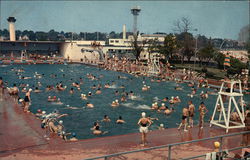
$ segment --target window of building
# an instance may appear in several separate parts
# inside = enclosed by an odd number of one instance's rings
[[[119,40],[115,40],[115,43],[119,43]]]

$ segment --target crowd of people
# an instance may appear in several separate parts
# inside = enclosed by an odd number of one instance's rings
[[[179,124],[178,131],[183,127],[185,132],[194,127],[194,117],[198,115],[199,117],[199,128],[203,129],[208,110],[203,100],[208,99],[210,94],[218,93],[218,89],[211,92],[205,91],[200,93],[200,105],[196,108],[191,99],[196,95],[199,88],[209,88],[208,81],[203,76],[195,72],[186,69],[180,70],[172,70],[169,63],[165,64],[166,65],[161,64],[161,68],[159,76],[154,77],[150,77],[151,82],[174,81],[176,82],[175,90],[180,92],[184,89],[178,84],[182,83],[186,83],[190,88],[189,100],[186,106],[182,106],[181,122]],[[65,140],[77,141],[77,137],[76,133],[67,133],[62,120],[59,119],[65,116],[70,116],[67,114],[62,114],[57,110],[55,110],[51,113],[47,113],[39,109],[35,114],[41,121],[41,126],[45,131],[45,136],[48,140],[53,133]],[[15,103],[20,103],[24,112],[29,113],[30,111],[30,105],[32,101],[31,96],[32,92],[36,93],[45,92],[39,88],[43,85],[39,81],[36,86],[29,86],[29,84],[19,84],[21,85],[14,84],[11,86],[0,78],[0,87],[3,93],[5,88],[12,97]],[[114,57],[107,60],[105,64],[102,66],[104,69],[124,72],[132,74],[136,76],[150,76],[148,73],[148,66],[140,62],[134,61],[130,61],[126,58],[120,58]],[[162,113],[168,116],[175,112],[174,104],[178,104],[183,101],[178,96],[170,98],[166,97],[159,101],[152,103],[151,110],[158,113]],[[46,86],[45,91],[56,91],[60,92],[67,91],[71,94],[75,94],[75,90],[81,90],[81,86],[84,85],[83,79],[80,77],[76,80],[71,79],[72,81],[71,86],[66,86],[62,81],[56,84]],[[86,108],[96,108],[88,99],[95,95],[102,94],[103,88],[110,88],[117,83],[113,80],[111,83],[99,84],[94,84],[90,87],[95,91],[81,94],[79,98],[86,102]],[[150,127],[158,118],[147,117],[145,112],[141,112],[141,117],[138,122],[139,130],[142,135],[142,141],[141,145],[144,146],[147,144],[147,140],[146,136]],[[132,99],[134,95],[134,91],[126,92],[121,92],[115,91],[114,95],[119,95],[120,97],[110,102],[111,107],[118,107],[128,99]],[[101,126],[100,123],[109,123],[111,120],[108,115],[105,115],[101,121],[95,121],[91,130],[94,135],[100,135],[107,134],[110,132],[101,130]],[[58,103],[59,104],[63,102],[57,97],[52,95],[47,98],[48,102]],[[96,76],[89,72],[86,76],[89,80],[99,80],[104,76],[102,75]],[[150,90],[151,86],[142,81],[142,92],[146,92]],[[126,123],[126,122],[121,115],[114,121],[118,125]],[[44,74],[35,73],[34,77],[40,78],[44,76]],[[165,128],[162,122],[158,127],[159,130],[164,130]],[[250,114],[247,104],[243,104],[246,106],[246,117]],[[30,79],[33,77],[26,77],[20,74],[18,75],[23,79]],[[128,77],[118,76],[117,79],[126,79]],[[53,78],[57,77],[57,74],[51,74],[50,77]],[[25,96],[20,98],[20,92],[24,92]],[[25,70],[20,69],[15,72],[21,73]],[[234,121],[237,115],[231,117]],[[121,85],[120,88],[124,88],[127,86]],[[220,107],[218,106],[218,112]]]

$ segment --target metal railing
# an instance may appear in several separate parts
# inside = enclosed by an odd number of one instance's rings
[[[96,157],[85,159],[86,160],[90,160],[103,159],[108,160],[108,158],[109,158],[121,155],[133,153],[146,151],[153,150],[157,149],[168,148],[168,155],[167,159],[170,160],[171,160],[171,148],[174,146],[180,145],[193,143],[198,142],[211,140],[215,139],[219,139],[221,145],[220,146],[219,153],[224,151],[222,150],[223,142],[223,138],[228,137],[236,136],[246,134],[250,134],[250,131],[243,131],[245,132],[241,132],[229,134],[218,136],[206,138],[189,141],[182,142],[169,144],[165,145],[158,146],[154,147],[150,147],[148,148],[135,150],[123,152],[120,152],[112,154]],[[250,147],[250,145],[246,146],[238,147],[226,150],[227,151],[231,151]],[[185,160],[197,158],[204,157],[207,155],[205,154],[201,154],[203,155],[193,156],[195,157],[184,158]]]

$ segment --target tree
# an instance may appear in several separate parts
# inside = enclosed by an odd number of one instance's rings
[[[177,41],[175,35],[171,34],[168,34],[164,39],[164,41],[162,45],[159,45],[159,52],[164,55],[164,56],[170,58],[170,60],[173,56],[174,51],[176,50],[178,46]]]
[[[225,58],[225,57],[221,52],[215,51],[214,55],[213,60],[217,62],[217,67],[220,69],[224,68],[223,67],[224,62]]]
[[[40,31],[36,32],[35,31],[36,37],[36,39],[39,41],[47,41],[48,39],[48,33]]]
[[[192,29],[191,24],[192,26],[192,24],[191,20],[187,17],[182,17],[181,19],[176,21],[175,23],[174,21],[174,27],[175,25],[174,31],[180,33],[184,33],[182,32],[186,33]]]
[[[195,46],[195,39],[194,39],[192,34],[187,32],[183,32],[179,34],[177,34],[177,42],[180,48],[180,52],[182,57],[182,63],[183,63],[185,56],[189,62],[191,58],[194,54]]]
[[[177,37],[177,41],[178,39],[180,46],[181,44],[181,48],[180,52],[182,56],[182,63],[183,63],[185,56],[189,62],[191,58],[194,54],[194,47],[195,42],[192,34],[188,32],[192,29],[192,24],[191,20],[187,17],[182,17],[181,19],[176,21],[174,24],[175,28],[174,27],[174,31],[179,33]]]
[[[210,61],[214,56],[215,50],[212,44],[211,40],[211,38],[205,47],[204,47],[200,50],[199,51],[197,54],[198,57],[201,62],[205,60],[206,62],[210,62]]]
[[[139,32],[136,32],[138,33],[133,35],[133,40],[131,42],[132,51],[137,60],[139,60],[140,55],[143,50],[145,45],[147,44],[147,40],[138,41],[138,38]]]
[[[230,75],[241,74],[243,68],[244,69],[246,68],[246,64],[241,62],[241,61],[235,58],[232,58],[231,56],[230,62],[231,66],[230,67],[227,71],[227,74]]]
[[[48,39],[52,41],[57,41],[58,39],[59,32],[57,32],[52,29],[52,31],[51,29],[48,33]]]
[[[249,39],[246,44],[245,46],[247,50],[248,54],[248,60],[247,64],[249,71],[250,69],[250,39]]]

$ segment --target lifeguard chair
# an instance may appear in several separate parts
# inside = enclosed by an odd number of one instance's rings
[[[228,80],[223,82],[218,93],[217,101],[216,102],[211,121],[210,122],[210,126],[215,125],[226,129],[227,134],[229,129],[238,128],[244,128],[245,126],[244,120],[245,118],[242,89],[241,82],[240,80]],[[231,115],[232,112],[236,112],[239,116],[239,122],[233,121],[230,119]],[[226,101],[228,101],[228,104],[223,102],[223,95],[224,97],[226,96],[227,97]],[[234,89],[238,83],[239,88],[236,92],[236,89]],[[234,99],[239,97],[239,102],[237,103],[236,99]],[[228,88],[227,87],[226,92],[224,88],[226,84]]]
[[[149,65],[149,67],[148,74],[153,75],[158,75],[160,72],[160,58],[159,54],[155,54],[149,57],[150,58],[150,62],[151,62]]]

